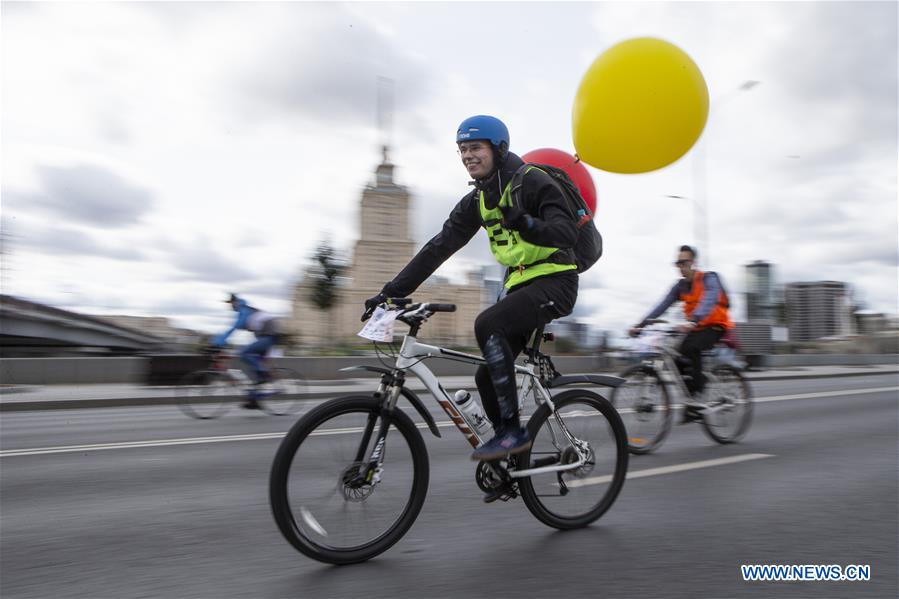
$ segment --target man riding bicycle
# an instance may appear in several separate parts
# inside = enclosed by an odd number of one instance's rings
[[[699,419],[698,411],[705,407],[701,400],[706,381],[702,368],[702,352],[712,348],[728,330],[735,328],[729,316],[729,301],[717,274],[713,272],[704,272],[694,269],[697,253],[695,249],[687,245],[681,245],[675,264],[683,278],[676,282],[662,301],[637,325],[629,330],[630,336],[636,336],[647,322],[660,316],[676,301],[682,301],[687,324],[678,327],[686,334],[679,349],[687,363],[689,377],[685,377],[685,383],[694,401],[685,403],[683,422]]]
[[[527,171],[520,190],[521,206],[512,205],[510,189],[511,178],[524,164],[520,157],[509,151],[510,136],[507,127],[496,117],[480,115],[463,120],[456,133],[458,152],[475,188],[458,202],[443,225],[442,231],[430,240],[379,294],[365,301],[368,310],[389,298],[405,297],[411,294],[447,259],[469,242],[481,227],[487,232],[492,253],[499,262],[508,268],[504,283],[507,293],[501,300],[481,313],[475,321],[475,336],[487,364],[478,368],[475,379],[487,415],[494,427],[495,436],[473,452],[472,460],[493,460],[528,449],[531,445],[530,436],[519,420],[514,362],[535,329],[572,312],[577,298],[578,276],[572,250],[577,238],[577,231],[564,197],[547,173],[534,169]]]
[[[243,299],[232,293],[227,301],[238,315],[230,330],[217,336],[212,340],[211,344],[218,347],[224,346],[229,336],[238,329],[249,330],[255,334],[255,341],[247,345],[240,351],[239,356],[241,360],[250,366],[256,384],[261,385],[269,380],[269,373],[263,362],[265,355],[278,343],[280,335],[280,322],[278,318],[271,314],[251,306]],[[251,395],[247,402],[242,406],[248,409],[261,409],[255,397]]]

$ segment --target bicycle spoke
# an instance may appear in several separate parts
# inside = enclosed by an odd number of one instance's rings
[[[296,415],[302,410],[307,392],[307,385],[297,372],[286,368],[273,368],[271,372],[272,380],[261,388],[258,392],[260,402],[266,412],[275,415]]]
[[[179,398],[178,406],[185,414],[198,419],[211,419],[219,417],[240,398],[240,388],[226,375],[216,371],[207,371],[203,370],[189,374],[175,391]]]
[[[729,367],[719,367],[710,378],[706,390],[708,398],[708,407],[703,412],[703,425],[706,432],[712,439],[720,443],[730,443],[739,439],[747,430],[751,419],[752,409],[752,401],[748,384],[737,371]]]
[[[550,414],[545,410],[533,418],[545,418],[533,436],[533,447],[527,456],[528,464],[543,463],[547,456],[557,456],[556,464],[571,465],[571,469],[534,474],[521,480],[522,497],[533,514],[549,525],[559,528],[571,528],[588,524],[600,516],[613,502],[623,482],[627,459],[625,432],[618,415],[609,403],[592,393],[584,391],[570,391],[560,395],[555,401],[557,414]]]
[[[427,476],[420,468],[427,463],[424,445],[414,423],[399,411],[394,415],[381,450],[381,467],[373,471],[368,461],[379,438],[378,402],[370,398],[349,397],[322,405],[297,422],[282,444],[273,466],[272,481],[272,505],[281,531],[300,550],[314,558],[331,563],[350,563],[371,557],[393,544],[414,520],[426,492]],[[423,453],[416,458],[409,440]]]
[[[629,450],[634,453],[647,453],[659,446],[670,430],[672,416],[668,396],[661,381],[655,372],[649,368],[639,366],[622,373],[625,383],[615,389],[612,397],[614,405],[619,412],[627,430]]]

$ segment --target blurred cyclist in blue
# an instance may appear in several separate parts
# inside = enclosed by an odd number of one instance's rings
[[[250,366],[254,375],[256,384],[263,384],[269,380],[269,373],[263,363],[264,356],[279,342],[281,335],[280,319],[273,315],[251,306],[243,299],[232,293],[227,301],[237,314],[237,318],[229,330],[213,338],[212,345],[219,347],[224,346],[229,336],[238,329],[248,330],[255,334],[255,341],[244,347],[239,354],[240,359]],[[252,395],[244,407],[250,409],[260,409],[256,400]]]

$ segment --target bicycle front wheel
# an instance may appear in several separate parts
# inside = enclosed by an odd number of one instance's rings
[[[553,398],[556,412],[551,412],[547,404],[541,405],[528,422],[528,428],[533,440],[533,447],[518,458],[519,469],[568,464],[583,461],[581,466],[562,472],[546,472],[521,479],[519,486],[524,503],[536,518],[549,526],[564,530],[584,527],[601,517],[613,504],[623,486],[628,464],[627,437],[621,418],[609,402],[597,394],[586,390],[576,389],[564,392]]]
[[[264,411],[273,415],[293,415],[298,413],[304,405],[304,396],[308,388],[306,383],[298,373],[292,369],[279,367],[270,369],[271,380],[257,393],[257,397]]]
[[[620,376],[625,379],[624,383],[613,390],[611,398],[612,403],[621,416],[628,434],[628,450],[634,454],[646,454],[655,450],[664,440],[670,432],[672,421],[669,393],[656,370],[646,365],[637,365],[623,372]]]
[[[705,391],[707,398],[707,407],[703,412],[703,428],[709,437],[719,443],[726,444],[738,441],[748,430],[752,417],[753,405],[750,387],[744,376],[735,368],[728,366],[720,366],[712,370],[708,378]]]
[[[211,419],[221,417],[241,396],[241,388],[225,373],[213,370],[198,370],[185,376],[176,390],[178,407],[187,415],[199,419]]]
[[[396,410],[386,416],[381,411],[381,401],[369,396],[347,396],[318,406],[297,421],[282,441],[272,465],[269,489],[272,511],[280,531],[295,548],[308,557],[330,564],[349,564],[367,560],[385,551],[400,539],[412,525],[422,507],[427,491],[429,474],[426,445],[413,421],[403,412]],[[381,468],[370,477],[363,476],[377,440],[381,422],[386,417],[389,425],[388,434],[381,449],[384,460]]]

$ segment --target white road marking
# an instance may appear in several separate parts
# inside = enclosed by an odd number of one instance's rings
[[[65,453],[74,453],[121,449],[216,443],[223,442],[246,441],[276,439],[285,436],[285,432],[264,433],[192,438],[166,439],[126,442],[33,448],[5,450],[0,451],[0,458]],[[893,386],[869,389],[829,391],[755,398],[753,403],[763,403],[792,400],[878,393],[893,391],[899,391],[899,386]],[[361,432],[362,426],[317,431],[312,435],[334,435]],[[435,423],[441,428],[455,426],[450,420]],[[418,423],[417,427],[421,429],[428,428],[426,423]]]
[[[857,390],[827,391],[810,393],[776,396],[762,397],[754,399],[754,403],[762,403],[802,399],[833,397],[843,395],[856,395],[887,392],[892,391],[899,391],[899,386],[893,386],[889,387],[883,387]]]
[[[753,453],[700,461],[627,472],[626,479],[633,479],[667,474],[736,463],[753,460],[776,457],[772,454],[761,454]],[[597,484],[607,483],[611,481],[611,474],[602,476],[569,481],[565,480],[568,487],[578,487]]]

